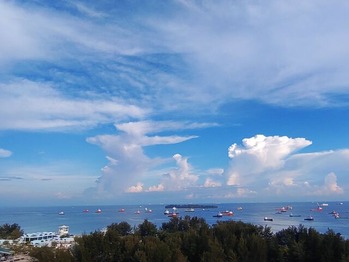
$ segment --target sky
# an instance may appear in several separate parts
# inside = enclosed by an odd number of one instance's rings
[[[202,203],[233,203],[287,201],[349,201],[349,15],[349,2],[336,0],[285,1],[231,0],[204,1],[196,0],[43,1],[0,0],[0,204],[6,206]]]

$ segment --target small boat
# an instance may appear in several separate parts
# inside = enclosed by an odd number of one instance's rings
[[[292,214],[292,213],[288,216],[293,217],[301,217],[301,215],[296,214]]]
[[[141,212],[142,211],[138,210],[133,213],[135,214],[140,214]]]
[[[84,209],[83,212],[84,213],[88,213],[90,211],[88,209]]]
[[[117,211],[119,212],[125,212],[125,210],[126,209],[122,208]]]
[[[193,208],[189,208],[184,211],[186,212],[195,212],[195,209]]]
[[[62,211],[57,214],[61,215],[64,215],[64,212]]]
[[[171,213],[170,214],[169,212],[168,217],[177,217],[177,214],[179,213],[173,212]]]
[[[223,214],[220,212],[218,212],[217,214],[212,217],[216,217],[219,218],[223,217]]]
[[[324,209],[320,206],[317,206],[319,207],[309,210],[311,211],[320,212]]]
[[[273,218],[265,217],[264,216],[264,221],[273,221]]]
[[[234,215],[233,211],[225,210],[227,211],[223,211],[222,214],[224,216],[233,216]]]
[[[238,208],[236,209],[240,211],[244,209],[242,207],[238,207]]]
[[[169,210],[165,210],[164,213],[164,215],[169,215],[170,213],[170,211]]]
[[[152,213],[152,209],[145,208],[145,212],[148,213]]]
[[[280,207],[282,208],[277,208],[277,212],[279,213],[283,212],[287,212],[288,209],[285,207]]]
[[[304,220],[308,221],[312,221],[315,219],[311,216],[307,216],[309,217],[304,218]]]
[[[103,211],[101,209],[97,209],[95,213],[101,213]]]

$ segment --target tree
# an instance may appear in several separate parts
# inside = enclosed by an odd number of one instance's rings
[[[11,225],[6,223],[7,224],[3,224],[5,225],[0,226],[0,238],[5,239],[17,239],[21,237],[24,233],[20,226],[19,225],[15,223]]]
[[[107,229],[109,231],[114,231],[118,232],[121,236],[125,236],[131,233],[132,229],[130,225],[126,222],[121,222],[119,223],[114,223],[108,226]]]
[[[157,229],[156,225],[150,222],[146,219],[145,219],[143,223],[139,225],[136,231],[136,233],[141,235],[142,237],[149,236],[155,236],[157,233]]]

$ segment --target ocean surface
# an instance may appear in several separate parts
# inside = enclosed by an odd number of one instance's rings
[[[142,223],[146,219],[156,225],[160,228],[162,224],[171,220],[168,216],[164,215],[165,205],[128,205],[124,206],[118,205],[109,205],[107,206],[86,206],[42,207],[0,207],[0,225],[18,223],[25,233],[46,232],[57,232],[59,226],[66,225],[70,227],[70,233],[75,235],[88,234],[97,230],[101,230],[113,223],[127,222],[132,226],[136,226]],[[201,217],[205,219],[208,224],[212,225],[219,221],[225,221],[229,220],[240,221],[257,225],[268,225],[274,233],[290,226],[297,226],[301,224],[308,228],[311,227],[324,234],[329,228],[340,234],[345,238],[349,240],[349,202],[329,202],[323,203],[322,210],[318,208],[318,203],[310,202],[296,202],[294,203],[235,203],[213,204],[219,206],[216,208],[196,208],[194,212],[186,212],[186,209],[178,208],[177,210],[179,218],[187,215]],[[230,210],[234,212],[234,216],[224,216],[221,218],[214,217],[219,211]],[[340,218],[336,218],[331,214],[334,210],[340,214]],[[309,216],[313,216],[314,220],[309,222],[303,219]],[[272,218],[274,221],[264,221],[264,217]],[[289,208],[284,212],[280,212],[282,207]],[[96,213],[97,209],[101,209],[101,213]],[[291,218],[290,214],[299,215]],[[64,212],[64,215],[60,215],[59,212]],[[173,209],[167,209],[172,213]],[[119,211],[124,208],[124,212]],[[150,210],[153,212],[145,212]]]

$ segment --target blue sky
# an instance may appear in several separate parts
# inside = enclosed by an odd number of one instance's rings
[[[348,18],[349,3],[342,1],[233,1],[140,1],[0,1],[0,192],[0,205],[56,205],[243,202],[349,200],[349,44]]]

